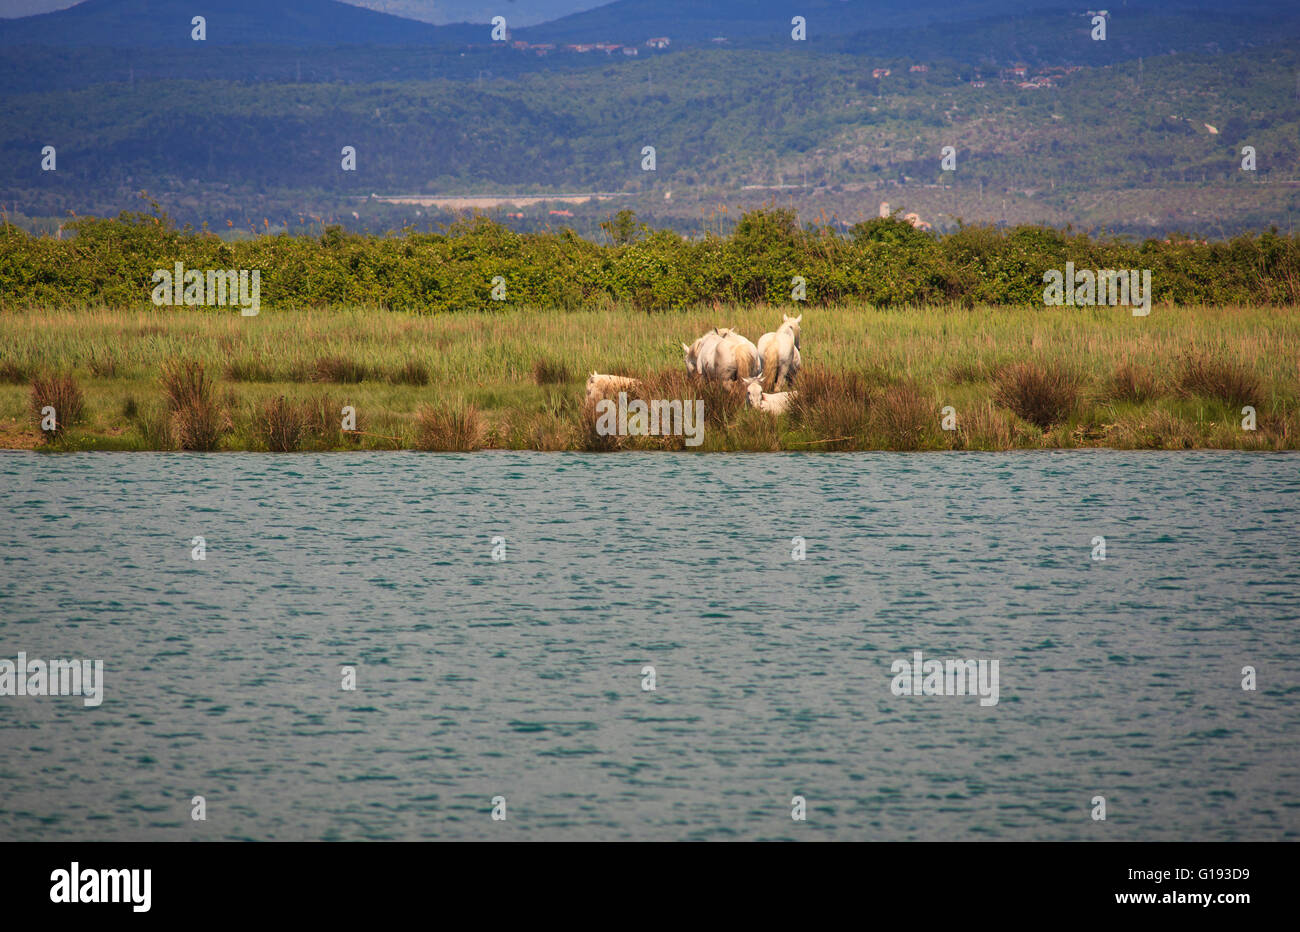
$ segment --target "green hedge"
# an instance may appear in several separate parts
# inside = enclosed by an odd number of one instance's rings
[[[511,306],[566,309],[601,301],[627,302],[650,311],[712,302],[789,303],[793,276],[803,276],[809,305],[861,300],[879,306],[936,303],[1041,305],[1044,272],[1072,260],[1079,269],[1151,269],[1155,303],[1287,305],[1300,303],[1300,237],[1267,232],[1213,243],[1110,240],[1031,226],[1002,230],[976,225],[936,237],[891,217],[855,225],[846,237],[827,227],[799,228],[793,210],[775,209],[746,213],[731,236],[689,241],[670,231],[651,232],[625,213],[606,226],[611,243],[593,243],[569,231],[520,234],[482,217],[460,221],[441,234],[356,235],[331,226],[320,237],[279,235],[236,241],[172,227],[165,216],[123,212],[117,219],[82,218],[64,227],[73,234],[63,240],[30,235],[12,226],[0,227],[0,306],[67,305],[149,306],[154,269],[260,269],[262,306],[372,305],[430,313]],[[492,280],[499,275],[506,283],[506,301],[491,299]]]

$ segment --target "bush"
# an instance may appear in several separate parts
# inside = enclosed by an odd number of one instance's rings
[[[1157,301],[1185,305],[1300,304],[1300,235],[1258,234],[1205,245],[1095,238],[1038,227],[963,226],[954,232],[931,235],[895,218],[875,218],[855,226],[848,237],[829,225],[801,230],[792,210],[770,209],[744,213],[733,235],[688,240],[668,229],[645,235],[629,215],[610,229],[610,243],[596,244],[568,231],[518,234],[483,217],[456,222],[445,234],[357,235],[331,229],[323,236],[281,236],[226,243],[200,233],[174,230],[150,217],[83,218],[73,223],[74,236],[61,241],[28,235],[11,227],[0,236],[0,293],[6,306],[67,305],[147,306],[151,270],[178,260],[192,268],[261,268],[264,306],[376,305],[431,313],[499,308],[488,285],[499,274],[509,283],[507,306],[564,309],[616,301],[647,309],[679,308],[707,302],[789,301],[792,275],[807,279],[809,305],[864,301],[878,305],[941,303],[1010,305],[1041,302],[1043,272],[1071,260],[1080,268],[1150,268],[1159,288]],[[345,366],[322,381],[357,381],[358,372]]]

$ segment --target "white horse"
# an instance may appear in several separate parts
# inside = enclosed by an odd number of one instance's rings
[[[757,349],[760,356],[765,390],[777,390],[790,385],[801,369],[801,357],[799,349],[801,316],[793,318],[783,314],[783,322],[777,331],[764,334],[758,341]]]
[[[761,374],[761,362],[757,348],[753,343],[729,328],[715,328],[689,345],[682,343],[685,365],[689,374],[722,381],[732,381]]]
[[[761,377],[754,377],[743,380],[746,387],[746,402],[747,406],[775,415],[786,413],[792,401],[797,395],[797,391],[784,391],[776,393],[767,393],[763,391]]]

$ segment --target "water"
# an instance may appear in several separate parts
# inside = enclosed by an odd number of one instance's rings
[[[770,455],[342,454],[0,454],[0,658],[103,658],[106,698],[96,709],[73,697],[0,697],[0,839],[90,839],[1294,839],[1300,836],[1300,542],[1300,456],[1084,451],[1059,453]],[[889,665],[917,650],[932,658],[999,659],[1000,702],[983,708],[975,696],[894,696]],[[340,666],[357,666],[357,691],[341,690]],[[191,796],[206,796],[208,821],[190,820]],[[793,795],[807,797],[808,821],[790,820]],[[1240,688],[1244,665],[1258,668],[1259,690]],[[1107,797],[1107,821],[1089,818],[1094,795]],[[191,537],[206,538],[207,560],[191,560]],[[507,821],[489,817],[496,795],[507,797]],[[807,560],[791,560],[793,536],[806,538]],[[656,691],[641,689],[644,665],[656,667]],[[492,561],[493,537],[505,537],[506,561]],[[1106,537],[1106,561],[1091,559],[1096,535]]]

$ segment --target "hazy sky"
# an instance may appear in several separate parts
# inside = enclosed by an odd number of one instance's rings
[[[505,14],[515,26],[531,25],[602,5],[611,0],[343,0],[354,5],[440,24],[452,22],[489,22],[494,15]],[[0,17],[18,17],[54,11],[75,5],[75,0],[0,0]]]

